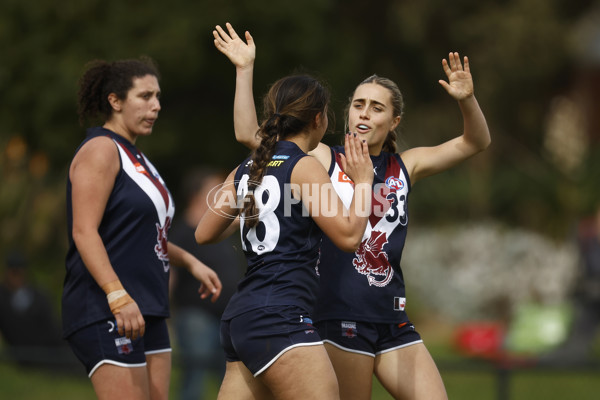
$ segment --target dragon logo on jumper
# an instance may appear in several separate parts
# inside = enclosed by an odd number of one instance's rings
[[[168,243],[167,234],[169,230],[171,223],[171,218],[167,216],[165,223],[162,228],[157,222],[156,226],[157,232],[157,243],[154,247],[155,252],[159,260],[161,260],[163,264],[164,272],[168,272],[170,267],[168,253]]]
[[[355,254],[356,256],[353,261],[354,268],[361,274],[366,275],[370,286],[376,286],[381,287],[385,286],[391,281],[393,274],[393,270],[388,261],[387,253],[383,251],[383,247],[387,242],[387,233],[379,231],[372,231],[370,237],[366,240],[362,242]]]

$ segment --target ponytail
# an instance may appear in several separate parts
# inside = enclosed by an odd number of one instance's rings
[[[296,75],[283,78],[273,84],[264,98],[264,121],[256,134],[261,140],[259,145],[251,155],[252,164],[250,170],[248,185],[248,192],[244,200],[244,207],[242,211],[245,223],[250,229],[258,225],[259,209],[254,194],[255,189],[260,185],[267,169],[267,165],[274,155],[277,142],[302,132],[313,122],[318,114],[326,112],[330,96],[328,91],[317,79],[304,75]]]
[[[397,151],[397,135],[395,131],[396,130],[393,130],[389,131],[387,136],[384,142],[382,149],[384,151],[392,153],[396,153]]]
[[[274,154],[278,136],[277,131],[277,127],[270,121],[274,118],[269,118],[259,130],[259,136],[261,136],[261,141],[259,145],[254,151],[252,155],[252,164],[250,168],[250,173],[248,183],[248,192],[244,199],[244,206],[243,211],[245,223],[249,228],[255,227],[258,223],[259,209],[254,194],[255,189],[259,186],[263,178],[269,161]]]

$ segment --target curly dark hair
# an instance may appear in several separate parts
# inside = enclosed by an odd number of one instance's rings
[[[78,105],[79,122],[82,126],[86,120],[100,117],[108,120],[113,112],[108,100],[109,93],[113,93],[120,99],[125,99],[129,90],[133,87],[133,79],[150,75],[160,78],[156,63],[149,57],[143,56],[138,59],[131,59],[108,62],[104,60],[93,60],[86,64],[86,70],[79,80]]]

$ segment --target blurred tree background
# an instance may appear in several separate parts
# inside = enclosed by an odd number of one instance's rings
[[[230,170],[249,152],[234,140],[232,117],[235,71],[230,62],[213,47],[213,26],[230,21],[240,34],[249,29],[257,44],[254,92],[258,99],[275,79],[299,70],[319,76],[331,86],[337,122],[326,142],[339,143],[344,126],[342,109],[358,82],[374,73],[396,80],[406,102],[401,148],[437,144],[461,133],[462,123],[458,107],[436,81],[445,79],[440,62],[451,50],[469,56],[477,95],[489,123],[493,142],[488,151],[454,169],[421,183],[411,197],[410,210],[413,222],[420,225],[456,223],[489,219],[508,226],[529,229],[555,239],[566,238],[576,218],[589,212],[600,199],[600,144],[599,101],[600,38],[597,2],[590,0],[454,0],[383,0],[376,3],[352,0],[206,0],[202,1],[78,0],[3,0],[0,10],[0,144],[2,184],[0,188],[0,251],[4,254],[15,246],[25,250],[38,276],[59,294],[62,282],[66,239],[64,200],[66,175],[72,154],[84,136],[84,128],[78,125],[76,111],[77,81],[88,61],[98,58],[112,60],[149,55],[157,61],[161,71],[162,111],[152,137],[138,141],[139,147],[151,158],[178,199],[178,182],[188,168],[204,163]]]

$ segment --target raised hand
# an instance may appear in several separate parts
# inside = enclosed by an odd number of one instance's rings
[[[459,52],[449,53],[448,61],[445,59],[442,60],[443,69],[449,81],[439,80],[439,82],[452,97],[457,100],[462,100],[468,98],[474,94],[473,80],[470,71],[468,57],[464,56],[464,66],[461,64]]]
[[[216,48],[228,57],[231,62],[238,68],[245,68],[253,65],[255,59],[256,47],[252,37],[248,31],[245,32],[246,43],[240,38],[230,23],[226,23],[227,32],[219,25],[213,30],[214,42]]]

